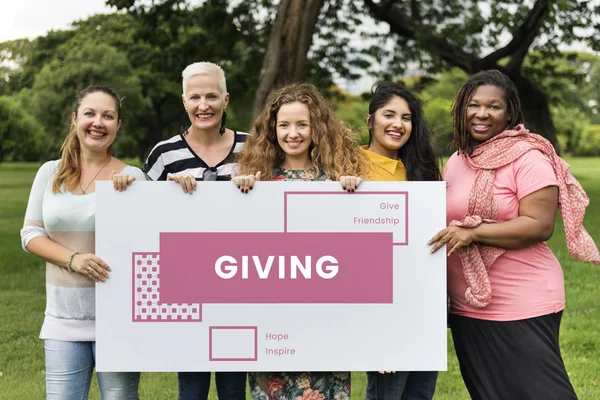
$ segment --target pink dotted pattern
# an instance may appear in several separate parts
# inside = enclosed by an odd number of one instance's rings
[[[160,257],[159,253],[133,253],[133,286],[134,300],[133,321],[201,321],[201,309],[199,303],[180,303],[182,304],[173,303],[169,304],[160,302]]]

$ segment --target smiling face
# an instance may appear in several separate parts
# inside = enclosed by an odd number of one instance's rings
[[[73,122],[76,128],[76,132],[82,147],[94,151],[106,151],[114,141],[121,124],[118,113],[118,106],[114,98],[107,94],[102,92],[94,92],[88,94],[82,99],[76,114],[72,114]]]
[[[190,77],[187,82],[184,95],[182,97],[184,105],[193,128],[199,131],[216,130],[220,128],[223,112],[227,105],[229,100],[229,94],[223,92],[216,77],[206,74],[198,74]]]
[[[391,158],[396,159],[398,150],[408,141],[412,131],[412,116],[409,105],[406,100],[399,96],[394,96],[384,105],[376,110],[374,114],[367,117],[367,123],[371,132],[371,137],[370,150],[374,152]]]
[[[276,131],[278,144],[287,156],[284,165],[292,161],[296,166],[292,169],[297,169],[304,168],[309,161],[309,150],[312,138],[311,137],[310,117],[309,110],[306,104],[298,102],[286,104],[281,106],[277,114]]]
[[[503,89],[492,85],[481,85],[477,89],[468,103],[466,114],[466,126],[470,135],[476,142],[481,143],[497,135],[507,129],[510,117],[507,111],[506,97]]]

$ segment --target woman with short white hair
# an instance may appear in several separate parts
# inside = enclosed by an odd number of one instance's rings
[[[190,122],[190,126],[171,138],[157,144],[152,150],[143,169],[151,180],[171,180],[180,184],[186,193],[193,193],[196,189],[196,181],[230,181],[233,172],[235,156],[242,148],[248,134],[226,128],[226,111],[230,96],[227,91],[224,71],[218,65],[208,62],[198,62],[189,65],[182,71],[183,85],[182,101]]]
[[[152,150],[143,169],[151,180],[169,180],[179,183],[185,192],[191,194],[196,191],[196,181],[230,181],[234,171],[236,156],[242,149],[248,134],[226,128],[226,110],[230,96],[227,91],[224,71],[218,65],[208,62],[198,62],[187,66],[182,72],[183,84],[182,101],[190,122],[190,126],[171,138],[157,144]],[[211,372],[179,372],[179,400],[190,400],[207,399],[210,385]],[[219,399],[238,400],[245,400],[246,372],[216,372],[215,377]]]

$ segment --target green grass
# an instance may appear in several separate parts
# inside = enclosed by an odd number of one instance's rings
[[[32,181],[38,166],[33,164],[0,164],[0,400],[20,400],[43,399],[45,386],[43,342],[38,339],[45,305],[45,272],[41,261],[34,256],[27,254],[21,249],[19,234]],[[561,344],[564,360],[572,382],[581,400],[600,399],[600,303],[598,292],[600,285],[600,269],[585,263],[571,260],[567,252],[561,223],[557,223],[555,233],[549,244],[563,265],[567,297],[567,307],[564,314],[561,332]],[[600,159],[567,159],[572,166],[572,171],[584,186],[591,200],[591,204],[588,208],[585,225],[596,240],[600,240]],[[460,373],[449,333],[448,344],[448,372],[440,372],[435,398],[453,400],[468,399]],[[177,394],[177,381],[175,373],[146,373],[141,375],[140,394],[142,399],[175,399]],[[364,399],[366,376],[361,372],[352,373],[353,399]],[[94,380],[90,398],[99,399],[97,386]],[[213,388],[210,399],[217,399]]]

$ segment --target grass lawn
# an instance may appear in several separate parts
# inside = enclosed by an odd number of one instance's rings
[[[0,164],[0,400],[33,400],[45,398],[44,351],[42,342],[38,338],[45,306],[45,272],[42,261],[36,257],[25,253],[21,248],[19,234],[32,181],[38,166],[31,164]],[[600,303],[598,291],[600,287],[600,269],[585,263],[571,260],[564,242],[564,232],[560,221],[549,244],[561,262],[564,270],[567,296],[567,307],[563,317],[561,336],[561,345],[564,359],[572,382],[581,400],[600,399]],[[572,171],[586,190],[591,200],[591,205],[588,209],[585,225],[595,239],[600,241],[600,159],[568,159],[572,166]],[[448,372],[440,372],[435,399],[468,399],[460,373],[449,333],[448,344]],[[139,392],[142,399],[175,399],[177,395],[177,381],[175,373],[143,373]],[[353,399],[364,399],[366,376],[360,371],[352,374]],[[97,386],[94,380],[90,398],[99,399]],[[217,399],[213,388],[210,399]]]

